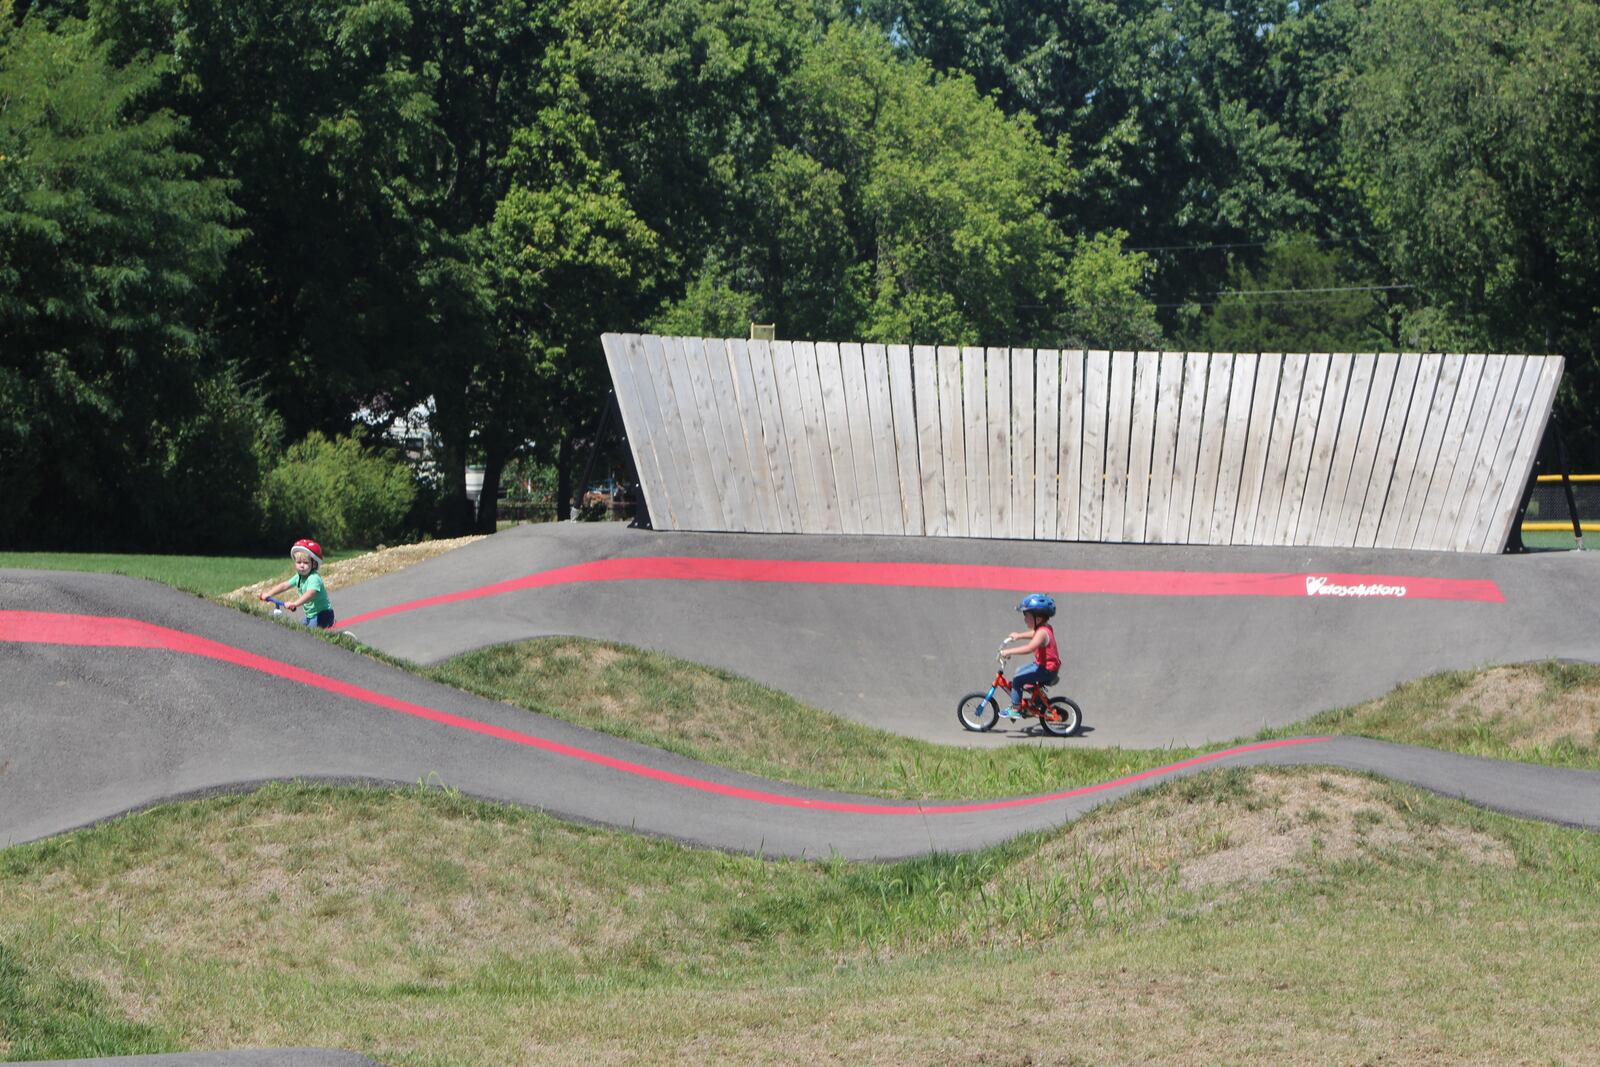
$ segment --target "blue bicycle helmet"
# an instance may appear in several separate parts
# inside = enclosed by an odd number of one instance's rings
[[[1035,593],[1025,597],[1018,606],[1017,610],[1024,613],[1031,612],[1049,618],[1056,614],[1057,608],[1055,601],[1048,595]]]

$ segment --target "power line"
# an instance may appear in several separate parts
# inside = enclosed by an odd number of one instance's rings
[[[1352,292],[1400,290],[1417,288],[1411,284],[1391,286],[1351,287],[1319,289],[1289,290],[1227,291],[1199,295],[1222,296],[1246,296],[1254,292],[1269,294],[1314,294],[1304,298],[1253,300],[1252,304],[1307,304],[1333,299],[1335,295]],[[1204,301],[1191,299],[1185,301],[1153,304],[1158,308],[1175,308],[1188,306],[1209,307],[1219,306],[1227,301],[1218,300]]]
[[[1254,242],[1208,243],[1183,245],[1137,246],[1124,247],[1124,251],[1139,252],[1178,251],[1265,247],[1276,242],[1268,241],[1256,241]],[[1354,242],[1364,240],[1373,235],[1357,235],[1346,238],[1311,239],[1310,243],[1319,245]]]
[[[1249,296],[1257,294],[1270,295],[1306,293],[1335,293],[1373,291],[1406,290],[1417,288],[1410,283],[1401,285],[1359,286],[1295,289],[1227,290],[1199,295],[1226,296]]]

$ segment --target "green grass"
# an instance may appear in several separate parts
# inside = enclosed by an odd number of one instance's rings
[[[565,637],[540,639],[474,651],[424,671],[435,680],[487,697],[711,763],[803,785],[907,799],[998,797],[1058,790],[1107,780],[1185,759],[1203,750],[1186,748],[1147,750],[1089,747],[1073,740],[972,750],[914,740],[841,719],[730,673],[621,645]],[[1498,669],[1494,672],[1445,672],[1405,684],[1381,700],[1321,714],[1307,721],[1257,735],[1261,739],[1323,733],[1353,734],[1469,754],[1600,770],[1600,715],[1600,668],[1550,663]]]
[[[1262,732],[1264,738],[1320,733],[1349,734],[1477,756],[1600,771],[1600,665],[1546,662],[1483,670],[1439,672],[1401,685],[1384,697],[1360,705],[1327,711],[1288,727]]]
[[[1567,531],[1522,531],[1523,546],[1532,551],[1548,551],[1573,550],[1578,548],[1578,541],[1569,530]],[[1600,547],[1600,534],[1586,533],[1584,540],[1584,548],[1590,550]]]
[[[27,960],[0,940],[0,1047],[11,1060],[47,1060],[167,1052],[180,1048],[173,1038],[151,1027],[128,1020],[108,1005],[102,986],[91,980],[65,976],[54,969],[52,956],[47,947],[41,958],[38,945],[33,947],[34,960]]]
[[[267,557],[153,555],[53,552],[0,552],[0,568],[82,571],[117,574],[152,580],[203,596],[214,597],[274,576],[286,577],[293,572],[286,553]],[[330,562],[363,554],[364,548],[327,553],[326,560]]]
[[[1119,777],[1187,758],[1198,749],[1131,750],[1066,742],[971,750],[910,739],[843,719],[739,676],[623,645],[561,637],[498,646],[461,655],[423,672],[436,680],[473,693],[711,763],[808,786],[907,799],[997,797],[1058,790]],[[953,699],[948,717],[956,730]]]
[[[1236,771],[1192,778],[1102,809],[1074,825],[976,854],[885,865],[757,860],[572,824],[434,789],[365,790],[296,785],[166,807],[0,854],[0,943],[25,964],[1,978],[26,996],[0,1008],[0,1059],[290,1044],[351,1048],[395,1067],[495,1063],[1246,1063],[1592,1062],[1600,1052],[1593,961],[1600,953],[1600,835],[1513,820],[1363,777],[1304,769]]]

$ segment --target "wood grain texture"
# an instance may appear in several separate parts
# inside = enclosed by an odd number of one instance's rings
[[[772,341],[609,334],[600,339],[646,504],[658,529],[989,537],[1013,539],[1413,548],[1463,552],[1493,551],[1504,544],[1564,369],[1561,357],[1403,353],[1303,354],[1131,352]]]

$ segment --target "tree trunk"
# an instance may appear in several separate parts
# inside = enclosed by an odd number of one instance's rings
[[[484,476],[476,513],[476,532],[484,534],[496,533],[497,528],[497,505],[499,486],[506,459],[504,446],[492,445],[486,449]]]
[[[557,455],[557,520],[563,520],[575,517],[573,510],[574,502],[572,460],[573,445],[570,430],[563,427],[560,436]]]
[[[438,396],[435,401],[435,413],[431,420],[432,446],[442,484],[439,519],[442,537],[456,537],[470,533],[474,526],[472,504],[466,493],[466,449],[467,433],[458,407],[451,404],[448,397]]]

